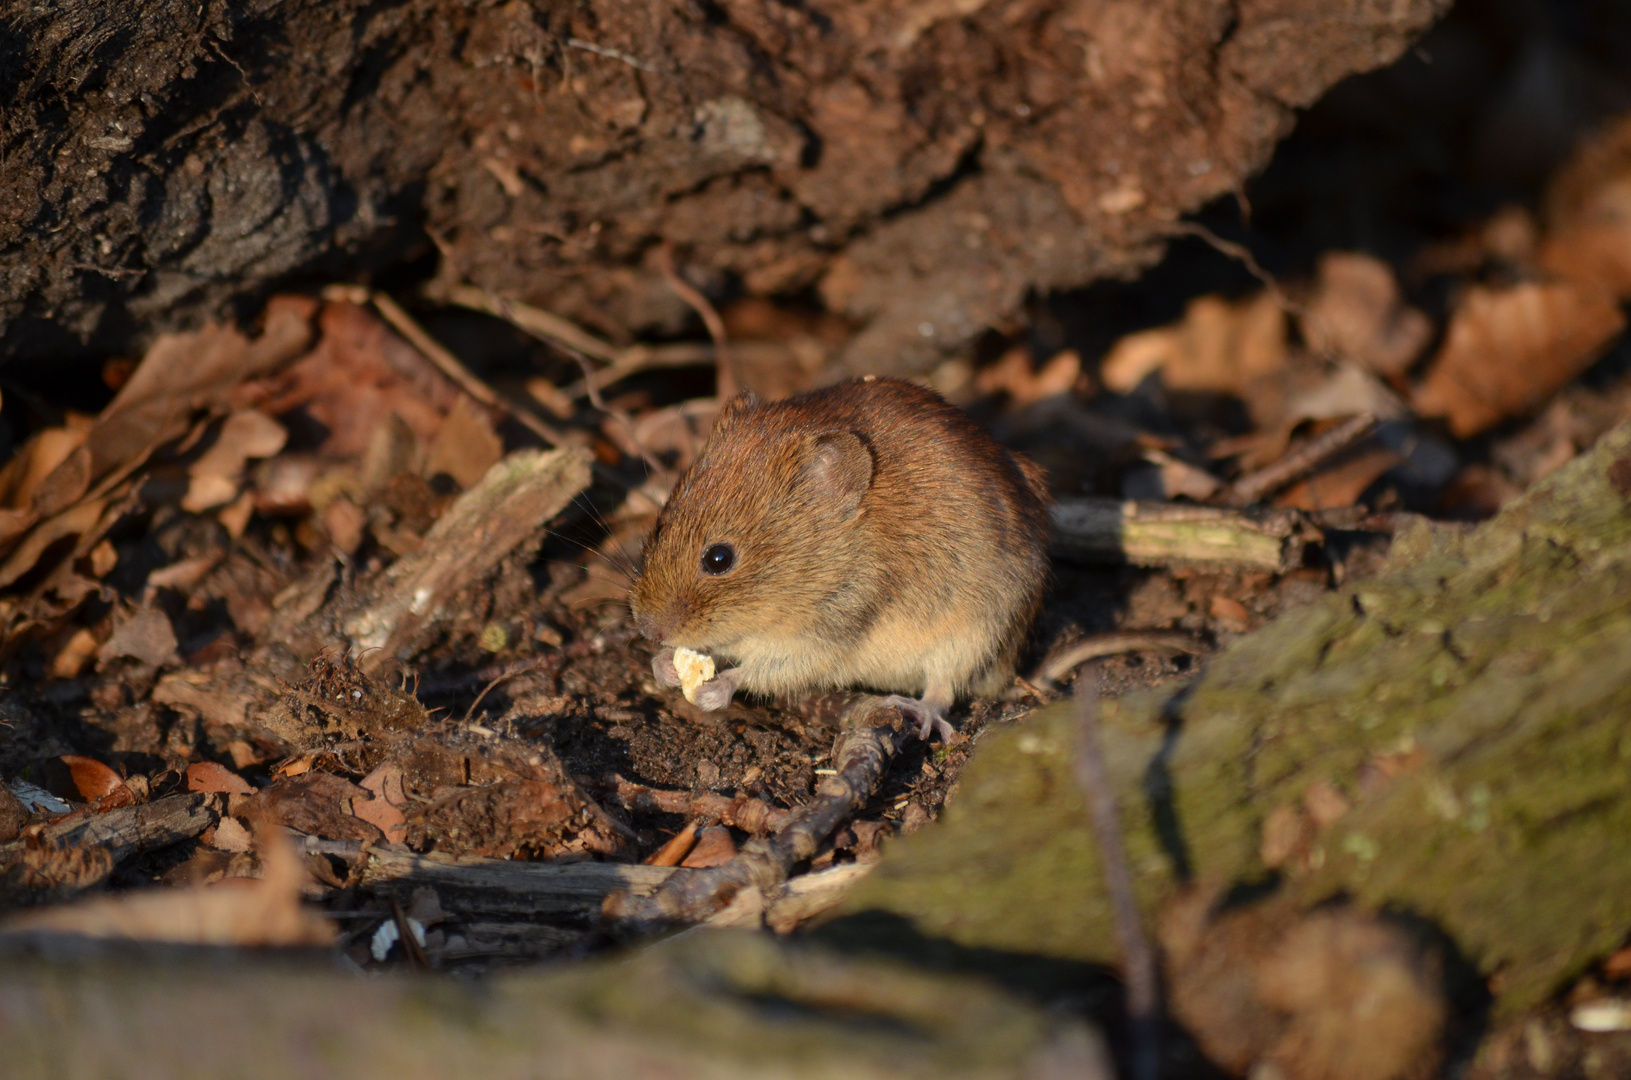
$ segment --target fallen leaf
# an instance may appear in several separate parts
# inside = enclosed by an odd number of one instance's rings
[[[1622,119],[1586,141],[1555,177],[1545,198],[1546,236],[1539,260],[1547,271],[1587,287],[1610,290],[1622,298],[1631,298],[1631,117]]]
[[[217,551],[209,554],[181,560],[153,571],[149,574],[146,583],[147,589],[169,588],[184,591],[190,590],[221,562],[225,553]]]
[[[83,534],[92,529],[99,523],[107,503],[105,499],[92,499],[78,504],[33,527],[0,566],[0,589],[8,586],[33,569],[42,555],[64,538]]]
[[[320,514],[323,530],[336,547],[348,555],[354,555],[360,548],[368,521],[367,514],[348,498],[341,495],[324,506]]]
[[[240,479],[249,460],[272,457],[282,449],[287,440],[287,433],[282,425],[258,410],[246,409],[233,413],[222,424],[215,441],[210,448],[189,466],[189,488],[181,503],[183,510],[196,513],[229,503],[237,497]]]
[[[124,786],[122,777],[106,764],[86,756],[73,754],[60,755],[59,760],[67,766],[73,786],[84,800],[89,801],[110,795]]]
[[[1208,499],[1222,486],[1220,481],[1206,470],[1183,461],[1159,450],[1152,449],[1144,451],[1142,464],[1135,465],[1124,474],[1122,492],[1124,498],[1143,500],[1169,500],[1181,497],[1199,501]]]
[[[405,775],[402,766],[394,762],[386,762],[378,767],[358,782],[360,787],[393,806],[400,807],[407,805],[408,799],[405,788]]]
[[[1119,340],[1102,362],[1100,375],[1106,387],[1116,393],[1129,393],[1149,375],[1159,370],[1163,387],[1177,391],[1240,394],[1256,379],[1278,373],[1286,366],[1285,316],[1278,302],[1266,292],[1246,301],[1234,304],[1215,296],[1203,296],[1191,302],[1181,323],[1127,336]]]
[[[0,922],[0,930],[72,934],[95,938],[115,938],[195,944],[250,946],[330,945],[335,933],[331,923],[300,905],[305,875],[299,857],[287,840],[268,829],[259,836],[263,874],[260,879],[233,878],[210,885],[140,891],[56,907],[27,911]]]
[[[1237,633],[1243,633],[1249,628],[1250,620],[1249,610],[1237,600],[1217,593],[1212,597],[1209,604],[1209,614],[1223,624],[1225,628]]]
[[[252,838],[248,829],[234,817],[224,815],[214,828],[207,835],[209,845],[218,850],[234,854],[248,852],[252,847]]]
[[[83,445],[92,420],[78,414],[70,414],[67,423],[59,427],[48,428],[38,432],[16,451],[0,471],[0,507],[24,508],[33,505],[36,493],[43,481]]]
[[[1276,505],[1311,511],[1352,507],[1372,484],[1390,470],[1404,463],[1405,458],[1385,448],[1376,448],[1365,452],[1352,454],[1295,484],[1274,500]]]
[[[699,824],[696,820],[692,820],[683,828],[643,861],[644,865],[661,866],[676,866],[689,854],[696,841]]]
[[[315,770],[309,770],[298,776],[281,779],[253,796],[254,802],[265,809],[284,825],[299,832],[331,839],[353,839],[377,844],[383,839],[382,830],[351,813],[351,807],[358,802],[365,802],[372,796],[355,785],[332,774]]]
[[[116,625],[108,640],[98,651],[99,663],[106,664],[120,657],[130,657],[152,667],[159,667],[174,656],[178,643],[169,619],[162,610],[152,607],[137,609],[134,615]]]
[[[188,766],[186,772],[187,791],[228,794],[252,794],[255,790],[246,780],[218,763],[209,761],[200,761]]]
[[[1011,408],[1021,408],[1046,398],[1067,393],[1074,388],[1081,371],[1080,355],[1073,350],[1064,350],[1056,354],[1039,369],[1034,370],[1030,348],[1017,346],[1010,349],[994,364],[982,370],[975,376],[974,387],[980,394],[1007,393]]]
[[[262,410],[276,417],[300,407],[329,432],[316,453],[331,460],[361,458],[380,424],[394,413],[427,445],[434,439],[446,415],[463,395],[437,368],[366,309],[344,300],[324,304],[318,317],[321,337],[312,351],[254,389]]]
[[[1511,416],[1531,411],[1588,367],[1625,327],[1625,318],[1612,293],[1563,282],[1527,282],[1501,289],[1470,286],[1456,303],[1445,340],[1414,398],[1415,409],[1424,416],[1444,417],[1456,437],[1468,438]]]
[[[89,629],[80,628],[68,639],[58,651],[51,664],[51,677],[58,679],[70,679],[78,676],[86,663],[97,651],[98,643],[94,635]]]
[[[1301,330],[1311,349],[1360,363],[1383,376],[1398,376],[1408,369],[1433,336],[1433,325],[1425,314],[1405,305],[1391,269],[1379,259],[1359,253],[1334,252],[1323,255],[1318,264],[1315,292],[1301,316]]]
[[[354,799],[351,804],[351,812],[355,817],[378,828],[387,842],[394,844],[402,844],[406,837],[406,819],[401,809],[392,805],[383,798],[377,796],[369,799]]]
[[[212,324],[190,333],[163,335],[157,340],[88,434],[86,442],[92,453],[91,475],[96,479],[129,462],[155,445],[185,433],[196,409],[227,407],[229,393],[245,381],[266,375],[306,350],[311,338],[310,320],[316,304],[308,298],[283,296],[268,301],[262,334],[251,340],[234,327]]]
[[[448,475],[462,488],[469,488],[475,485],[492,465],[502,457],[503,445],[484,410],[467,395],[461,395],[448,414],[428,449],[424,471],[428,478],[440,473]]]
[[[722,865],[736,857],[737,849],[729,830],[720,826],[711,826],[698,832],[696,843],[679,865],[690,868],[703,868]]]

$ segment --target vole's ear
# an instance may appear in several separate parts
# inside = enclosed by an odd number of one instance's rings
[[[811,489],[835,505],[845,519],[854,515],[871,483],[874,466],[871,450],[859,436],[849,431],[833,431],[811,437],[804,472]]]
[[[758,404],[758,400],[751,390],[744,390],[727,401],[721,406],[715,418],[713,431],[717,432],[723,430],[744,411]]]

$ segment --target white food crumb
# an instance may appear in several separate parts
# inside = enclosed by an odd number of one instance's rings
[[[676,648],[674,656],[674,664],[680,680],[682,691],[686,699],[695,705],[697,692],[701,685],[713,679],[716,673],[716,666],[712,657],[686,648]]]

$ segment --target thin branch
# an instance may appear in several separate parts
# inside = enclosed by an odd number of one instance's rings
[[[1288,297],[1276,278],[1260,265],[1251,251],[1245,245],[1224,239],[1207,227],[1194,222],[1183,221],[1172,224],[1167,231],[1170,235],[1187,235],[1200,239],[1221,253],[1236,260],[1255,278],[1262,284],[1271,297],[1286,313],[1299,318],[1306,314],[1306,308]]]
[[[741,384],[727,346],[726,330],[722,319],[709,300],[680,276],[675,267],[672,245],[666,242],[657,248],[657,267],[671,290],[699,314],[715,346],[717,362],[716,385],[716,398],[722,402],[735,396]]]
[[[1237,480],[1227,492],[1227,502],[1237,506],[1251,505],[1307,474],[1369,435],[1377,423],[1377,416],[1363,412],[1346,420],[1334,427],[1308,440],[1279,460]]]
[[[1128,1016],[1132,1039],[1132,1059],[1129,1074],[1133,1080],[1156,1080],[1159,1064],[1157,1037],[1160,1004],[1154,951],[1143,928],[1121,832],[1114,792],[1110,784],[1099,739],[1096,688],[1092,679],[1082,679],[1077,696],[1078,735],[1075,774],[1087,808],[1101,860],[1125,980]]]
[[[452,353],[433,338],[389,296],[380,292],[367,290],[363,293],[385,320],[440,370],[474,400],[509,415],[551,446],[569,445],[563,434],[527,410],[519,408],[496,394],[487,384],[472,373]]]
[[[791,812],[784,827],[774,837],[753,839],[729,862],[668,879],[650,896],[635,896],[626,892],[609,895],[601,912],[607,926],[620,934],[640,934],[702,922],[726,907],[743,890],[757,888],[763,893],[783,885],[795,865],[814,856],[825,841],[872,798],[895,755],[904,720],[898,709],[863,695],[835,694],[818,699],[814,708],[843,716],[843,729],[832,757],[837,773],[823,777],[812,802]]]
[[[652,73],[658,73],[658,69],[653,66],[626,52],[573,37],[566,40],[568,46],[600,56],[618,61],[640,70]]]

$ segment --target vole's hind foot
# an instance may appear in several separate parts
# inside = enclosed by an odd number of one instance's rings
[[[699,685],[695,693],[695,704],[704,711],[719,711],[728,706],[740,685],[741,677],[740,668],[732,668],[718,673],[715,677]]]
[[[672,688],[680,685],[681,681],[675,662],[675,650],[672,646],[660,649],[653,657],[651,667],[658,685],[663,688]]]
[[[894,694],[885,698],[885,705],[899,708],[906,717],[918,725],[917,737],[926,742],[930,740],[931,732],[938,733],[943,743],[948,746],[956,740],[956,731],[945,718],[946,706],[934,701]]]

